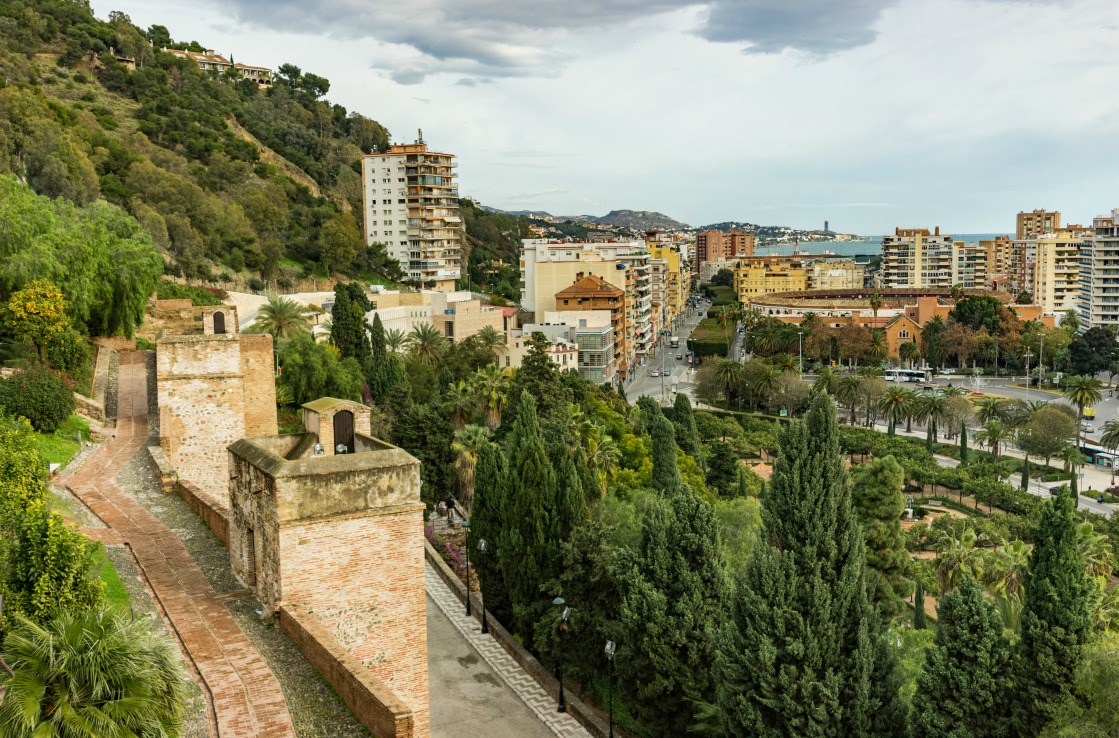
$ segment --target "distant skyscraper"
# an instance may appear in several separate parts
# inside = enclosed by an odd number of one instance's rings
[[[826,232],[830,232],[829,224],[829,220],[825,220],[824,225],[824,231]]]

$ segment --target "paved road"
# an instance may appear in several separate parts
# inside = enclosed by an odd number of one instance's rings
[[[674,335],[680,338],[680,346],[676,349],[670,348],[666,337],[656,356],[644,366],[637,369],[637,377],[626,388],[627,397],[632,404],[643,394],[656,398],[662,397],[662,388],[669,401],[673,399],[672,389],[675,384],[682,390],[687,391],[686,387],[691,381],[690,368],[686,361],[687,340],[706,312],[706,306],[696,310],[689,310],[678,330]],[[662,365],[666,376],[652,377],[652,370],[662,374]],[[683,358],[677,359],[677,354]]]

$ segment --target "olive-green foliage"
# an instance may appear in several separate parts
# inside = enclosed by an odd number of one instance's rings
[[[165,280],[159,283],[157,291],[157,299],[163,300],[178,299],[190,299],[193,306],[220,306],[228,296],[225,292],[220,290],[183,284]]]
[[[904,732],[904,707],[900,700],[896,657],[882,632],[878,617],[867,595],[864,535],[851,505],[849,484],[841,453],[833,400],[823,394],[814,398],[804,421],[794,421],[785,431],[761,512],[766,527],[744,573],[738,577],[730,617],[725,619],[717,667],[724,725],[729,736],[815,736],[838,735],[893,736]]]
[[[901,515],[905,508],[905,500],[902,491],[904,475],[901,465],[891,456],[877,458],[854,473],[852,483],[852,499],[864,532],[867,566],[877,574],[873,599],[884,619],[890,620],[900,615],[904,608],[904,598],[909,592],[909,582],[905,576],[909,555],[905,547],[900,522]]]
[[[67,311],[73,323],[92,335],[112,335],[122,332],[130,336],[142,319],[146,304],[162,270],[162,262],[149,236],[134,219],[119,209],[103,202],[92,203],[80,209],[65,199],[54,200],[38,195],[12,178],[0,175],[0,223],[8,224],[0,233],[0,299],[6,302],[10,295],[35,279],[47,280],[57,286],[66,297]]]
[[[965,735],[975,738],[1000,738],[1007,735],[1010,707],[1015,698],[1010,689],[1011,650],[1003,634],[1003,622],[994,606],[985,600],[981,587],[966,573],[959,585],[942,598],[938,611],[939,619],[934,645],[928,651],[913,700],[911,727],[913,738],[942,738]]]
[[[3,626],[7,629],[20,614],[39,622],[45,622],[65,612],[79,612],[98,606],[102,598],[101,586],[94,574],[94,545],[75,530],[65,525],[61,517],[50,510],[51,495],[46,486],[46,465],[36,449],[29,424],[0,415],[0,566],[0,585],[5,602]]]
[[[14,372],[8,379],[0,379],[0,411],[11,416],[26,418],[37,432],[48,434],[52,433],[74,412],[75,402],[72,392],[58,373],[38,363],[33,363],[21,371]]]
[[[1083,738],[1087,736],[1110,736],[1119,735],[1119,712],[1114,708],[1119,702],[1119,635],[1107,634],[1085,649],[1082,665],[1077,674],[1074,691],[1076,696],[1068,697],[1057,710],[1053,721],[1041,734],[1046,738]]]
[[[1063,701],[1071,696],[1076,675],[1081,663],[1082,651],[1091,634],[1090,606],[1095,587],[1085,573],[1085,563],[1078,549],[1076,527],[1078,522],[1071,497],[1066,492],[1042,503],[1040,520],[1034,533],[1021,620],[1021,638],[1018,649],[1014,714],[1016,731],[1023,736],[1036,736],[1053,717]]]
[[[510,622],[512,611],[499,564],[496,548],[501,532],[506,525],[504,514],[507,509],[507,475],[505,455],[500,445],[491,443],[483,445],[479,451],[475,469],[475,491],[471,513],[472,560],[478,566],[481,587],[485,594],[486,607],[502,622]],[[484,539],[487,551],[483,554],[478,547]]]
[[[371,345],[365,322],[365,315],[372,307],[360,284],[352,283],[338,283],[334,290],[334,304],[332,310],[331,340],[343,358],[354,358],[365,374],[371,355]]]
[[[301,404],[325,397],[362,401],[363,372],[354,358],[340,359],[335,348],[315,342],[310,334],[302,334],[283,342],[279,350],[279,359],[282,371],[280,382],[291,390],[294,404]]]
[[[114,610],[65,612],[41,624],[21,617],[5,636],[3,654],[15,675],[0,677],[8,692],[0,708],[0,737],[11,738],[34,735],[69,736],[89,735],[146,738],[168,738],[179,735],[186,710],[188,683],[177,649],[166,639],[152,634],[145,620],[130,620]]]
[[[454,476],[454,455],[451,449],[454,431],[445,413],[434,404],[411,402],[407,382],[395,386],[386,402],[386,407],[393,415],[391,439],[393,443],[411,454],[421,462],[421,499],[430,509],[437,501],[446,499],[451,495]]]

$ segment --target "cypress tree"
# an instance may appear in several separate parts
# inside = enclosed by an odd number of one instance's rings
[[[1095,587],[1085,572],[1085,563],[1078,549],[1076,526],[1078,522],[1070,494],[1062,492],[1042,504],[1040,519],[1033,535],[1034,547],[1030,555],[1020,629],[1021,639],[1018,645],[1016,691],[1014,706],[1015,727],[1020,736],[1036,736],[1052,719],[1058,706],[1073,695],[1072,691],[1083,647],[1091,635],[1090,611]]]
[[[519,397],[517,416],[508,439],[507,494],[503,516],[508,526],[500,533],[498,554],[512,606],[514,628],[525,637],[531,636],[533,623],[543,610],[546,597],[540,590],[540,585],[546,581],[561,542],[553,539],[552,502],[556,499],[557,482],[555,472],[548,457],[534,398],[524,391]]]
[[[749,488],[746,475],[745,470],[739,468],[738,479],[738,484],[736,492],[736,496],[740,498],[744,498],[749,496]]]
[[[367,371],[371,354],[370,342],[366,329],[364,318],[371,305],[360,285],[340,283],[335,286],[335,300],[331,315],[331,341],[337,347],[342,358],[356,358],[364,371]]]
[[[900,517],[905,508],[905,500],[901,490],[904,482],[904,470],[892,455],[875,459],[859,472],[853,483],[853,499],[864,533],[867,566],[877,572],[873,595],[874,602],[883,618],[888,621],[901,614],[905,607],[904,598],[909,592],[909,581],[905,576],[909,558],[900,524]]]
[[[675,435],[672,423],[657,410],[656,415],[650,417],[647,421],[652,439],[652,487],[662,493],[681,484],[681,479],[677,465]]]
[[[897,690],[900,682],[895,655],[881,630],[880,621],[868,598],[863,533],[851,505],[848,479],[840,449],[834,402],[826,395],[815,396],[804,421],[794,421],[784,430],[762,514],[765,527],[751,561],[740,578],[716,663],[720,688],[718,702],[728,736],[893,736],[905,734],[905,711]]]
[[[637,424],[636,433],[639,435],[652,433],[652,425],[655,418],[663,414],[656,400],[646,395],[642,395],[637,399],[636,404],[640,411]]]
[[[934,447],[933,425],[930,419],[927,427],[926,438],[926,448],[929,453],[933,453]]]
[[[923,583],[921,579],[917,577],[915,589],[914,611],[913,626],[915,630],[923,630],[927,628],[926,614],[924,606],[924,592]]]
[[[1021,481],[1020,488],[1022,492],[1028,492],[1030,477],[1030,462],[1028,457],[1026,457],[1021,471]]]
[[[673,411],[673,420],[677,430],[677,444],[684,453],[702,463],[701,457],[700,442],[691,404],[686,394],[681,392],[676,395]]]
[[[710,456],[705,478],[708,487],[715,489],[721,494],[730,495],[739,475],[740,465],[729,444],[716,441],[709,444]]]
[[[1002,634],[1003,622],[995,607],[984,599],[981,588],[966,574],[959,585],[942,598],[939,608],[939,621],[934,644],[927,650],[925,662],[918,677],[911,719],[912,738],[934,738],[964,736],[972,738],[1000,738],[1007,734],[1010,699],[1007,688],[1011,664],[1011,650]]]
[[[966,466],[969,460],[969,454],[967,432],[967,428],[966,424],[961,424],[960,441],[960,466]]]
[[[504,515],[508,509],[507,498],[507,473],[505,456],[499,444],[487,443],[479,451],[475,471],[475,491],[471,517],[471,561],[477,566],[487,608],[503,623],[511,622],[512,611],[504,581],[504,574],[499,564],[498,542],[502,531],[511,525]],[[478,542],[485,539],[488,551],[483,555],[477,550]]]
[[[694,494],[688,486],[680,482],[648,502],[642,517],[640,538],[636,551],[626,553],[630,564],[616,578],[624,592],[620,611],[621,635],[617,660],[618,686],[633,714],[645,725],[654,726],[658,735],[684,736],[693,721],[696,701],[712,701],[715,684],[711,666],[716,654],[711,624],[718,622],[724,614],[728,592],[725,565],[718,539],[718,521],[713,507]],[[657,425],[664,429],[669,422],[662,417]]]

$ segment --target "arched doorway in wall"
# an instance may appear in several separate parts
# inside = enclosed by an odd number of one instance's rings
[[[225,314],[221,311],[215,311],[212,315],[214,331],[215,334],[222,334],[226,333],[225,322]]]
[[[333,418],[334,442],[336,453],[340,453],[339,446],[345,446],[345,453],[351,454],[355,452],[354,425],[354,413],[348,410],[341,410],[336,413]]]

